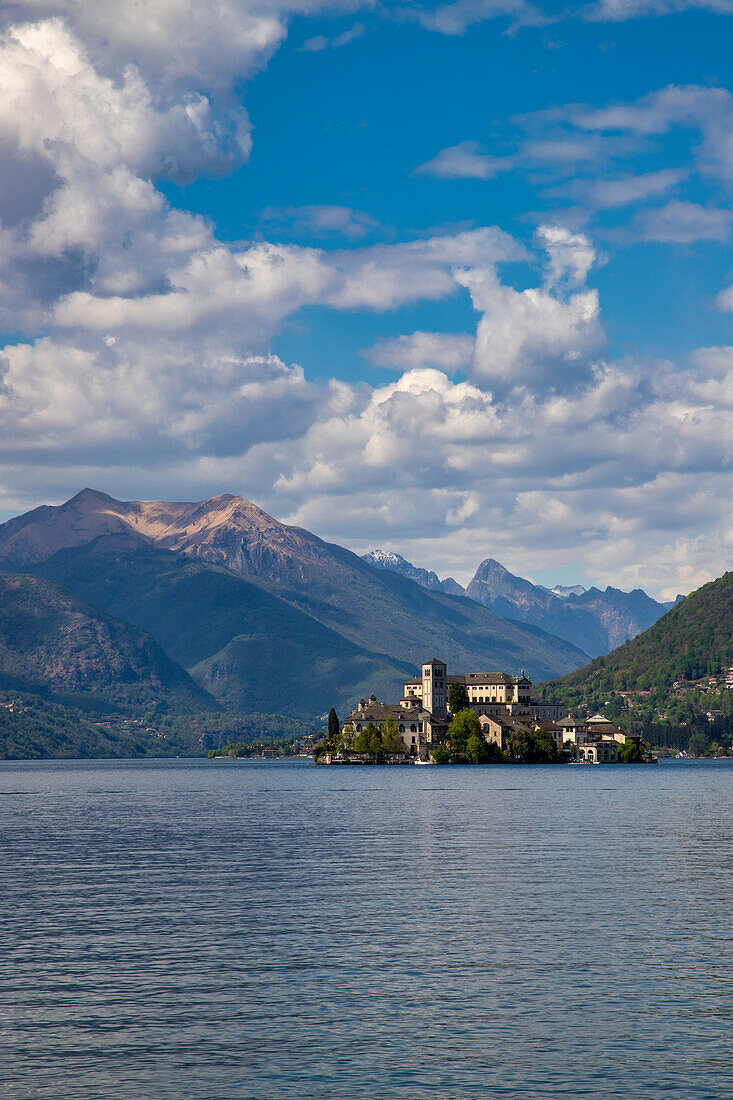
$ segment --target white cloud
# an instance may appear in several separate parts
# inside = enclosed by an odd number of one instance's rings
[[[547,284],[556,288],[566,282],[576,286],[583,285],[591,269],[597,261],[596,251],[588,237],[584,234],[571,232],[564,227],[551,225],[541,225],[537,231],[537,237],[546,250],[548,258]]]
[[[675,187],[690,173],[682,169],[662,169],[651,173],[621,175],[614,178],[605,177],[589,180],[574,180],[548,193],[554,196],[567,196],[582,202],[593,210],[605,209],[638,203],[647,199],[664,193]]]
[[[726,89],[693,85],[681,86],[670,85],[629,104],[617,104],[598,109],[578,107],[569,110],[568,117],[573,124],[582,130],[595,131],[624,131],[643,136],[663,134],[678,126],[692,127],[699,132],[701,140],[695,155],[698,170],[733,183],[733,96]]]
[[[442,149],[434,158],[421,165],[417,172],[441,178],[469,178],[487,180],[495,175],[512,167],[512,158],[495,158],[486,153],[476,141],[465,141],[454,146]]]
[[[510,21],[510,28],[513,32],[524,26],[543,26],[552,20],[536,6],[527,0],[455,0],[455,2],[421,10],[407,9],[411,17],[419,19],[421,25],[427,29],[449,35],[462,35],[471,25],[502,17],[508,17]]]
[[[363,354],[376,366],[395,367],[406,369],[428,366],[435,367],[450,373],[467,366],[470,361],[474,350],[475,340],[473,336],[420,331],[407,335],[403,335],[393,339],[383,339]]]
[[[723,15],[733,14],[733,0],[598,0],[598,2],[585,9],[584,15],[588,20],[603,22],[620,22],[636,18],[673,14],[689,10],[704,10]]]
[[[296,235],[323,236],[339,235],[352,239],[361,238],[379,227],[379,223],[365,212],[338,205],[313,205],[307,206],[278,208],[268,207],[261,213],[261,222],[274,228],[281,227]]]
[[[587,377],[594,355],[602,346],[604,337],[600,324],[598,295],[594,289],[581,289],[597,256],[588,238],[557,226],[541,226],[537,235],[547,254],[547,270],[543,286],[519,291],[501,282],[492,266],[476,267],[457,272],[455,279],[469,290],[475,309],[482,314],[478,324],[471,376],[501,389],[529,386],[542,390],[571,388]]]
[[[545,269],[536,286],[519,290],[500,279],[496,265],[529,259],[522,247],[495,227],[434,235],[419,240],[335,250],[261,241],[224,244],[209,221],[169,207],[154,181],[226,171],[247,159],[251,139],[248,117],[232,96],[233,83],[257,70],[282,40],[291,13],[318,11],[316,0],[252,7],[239,0],[194,4],[188,0],[35,1],[7,8],[0,48],[0,152],[9,184],[0,204],[0,318],[5,327],[28,332],[0,352],[0,507],[23,507],[91,483],[180,498],[232,488],[337,540],[391,536],[410,557],[413,547],[463,575],[489,552],[535,571],[574,556],[601,579],[624,581],[644,559],[644,584],[674,584],[677,576],[701,576],[733,542],[727,490],[733,446],[731,349],[706,349],[682,365],[603,362],[599,299],[586,280],[598,260],[588,236],[553,224],[537,232]],[[699,167],[724,179],[731,178],[731,96],[719,89],[665,89],[628,106],[567,109],[533,134],[514,160],[530,167],[580,164],[591,170],[680,124],[700,132]],[[390,385],[315,384],[271,353],[271,339],[301,307],[380,310],[462,294],[468,288],[478,314],[476,336],[421,331],[376,344],[370,356],[406,372]],[[285,211],[291,231],[343,234],[351,245],[374,227],[368,215],[346,207],[310,206]],[[526,4],[457,3],[419,16],[447,34],[502,11],[517,23],[541,18]],[[646,212],[650,231],[718,233],[723,211],[693,209],[689,202]],[[643,184],[616,176],[606,186],[605,202],[642,201],[672,180],[649,172]],[[480,147],[455,147],[440,156],[477,176],[494,171]],[[452,382],[448,372],[466,367],[469,381]],[[718,303],[733,310],[733,291],[727,290]]]
[[[641,211],[634,217],[633,228],[643,239],[666,242],[689,243],[701,240],[725,240],[729,237],[733,211],[716,208],[707,208],[693,202],[671,201],[663,206]]]
[[[363,36],[366,31],[365,25],[361,23],[357,23],[343,32],[330,38],[323,35],[318,35],[306,40],[300,48],[303,52],[319,52],[329,47],[341,47]]]

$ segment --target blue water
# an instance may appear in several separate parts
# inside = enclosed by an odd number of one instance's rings
[[[237,1100],[285,1098],[587,1098],[716,1100],[733,1097],[733,763],[666,761],[655,767],[317,768],[307,761],[201,761],[0,763],[0,1096],[5,1100]]]

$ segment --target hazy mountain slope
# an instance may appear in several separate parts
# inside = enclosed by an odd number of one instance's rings
[[[134,708],[141,710],[160,704],[175,710],[198,710],[214,708],[214,702],[187,674],[166,655],[149,635],[84,603],[75,596],[45,579],[26,575],[0,575],[0,682],[2,686],[51,691],[57,698],[108,708]]]
[[[378,568],[390,571],[399,575],[406,577],[425,588],[432,591],[440,591],[450,595],[465,595],[465,591],[461,585],[450,576],[441,581],[436,573],[414,565],[398,554],[390,551],[374,550],[361,556],[363,561]]]
[[[400,664],[418,665],[427,653],[439,653],[454,669],[525,669],[533,678],[546,678],[582,665],[588,657],[583,651],[536,628],[508,622],[472,601],[423,589],[407,578],[373,567],[349,551],[323,541],[304,530],[281,524],[244,499],[224,495],[196,504],[148,502],[118,502],[103,494],[87,489],[58,509],[37,509],[0,527],[0,567],[37,565],[62,547],[82,546],[99,534],[124,532],[150,544],[223,566],[266,589],[344,637],[361,651],[386,654]]]
[[[195,679],[225,705],[242,712],[275,712],[292,716],[318,716],[332,705],[352,707],[361,695],[372,690],[393,697],[414,668],[357,647],[281,599],[225,569],[180,557],[128,535],[103,537],[86,546],[62,551],[35,567],[43,576],[50,576],[86,600],[149,631],[168,654],[191,671]]]
[[[628,593],[609,587],[603,592],[596,588],[580,592],[570,590],[567,595],[559,596],[547,589],[515,576],[494,559],[486,559],[479,567],[466,591],[469,597],[501,615],[538,626],[577,645],[593,656],[604,654],[647,628],[664,614],[667,608],[638,589]]]

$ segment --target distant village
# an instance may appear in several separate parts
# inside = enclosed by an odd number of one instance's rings
[[[532,683],[524,674],[484,673],[448,674],[446,663],[434,657],[423,664],[420,678],[405,682],[403,698],[396,704],[380,703],[374,695],[360,701],[343,723],[338,745],[333,744],[318,757],[318,762],[327,764],[367,762],[374,757],[363,736],[366,732],[389,729],[398,739],[379,755],[387,762],[425,764],[440,762],[456,714],[468,712],[475,717],[472,724],[486,746],[494,746],[495,758],[511,757],[513,740],[517,733],[544,735],[545,744],[550,739],[558,758],[563,754],[573,762],[598,764],[619,762],[619,749],[633,743],[638,747],[640,737],[627,732],[599,713],[582,721],[565,715],[561,705],[536,701],[531,694]]]

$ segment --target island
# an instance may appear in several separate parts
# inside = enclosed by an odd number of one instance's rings
[[[597,764],[654,762],[655,758],[636,735],[630,734],[599,713],[583,720],[566,715],[561,704],[535,700],[531,693],[532,683],[523,672],[516,676],[505,673],[482,673],[448,674],[446,662],[434,658],[423,663],[420,677],[405,682],[403,698],[397,703],[379,702],[376,697],[362,698],[341,725],[334,709],[330,711],[326,736],[316,749],[315,758],[317,764],[412,764],[552,763],[559,762]]]

